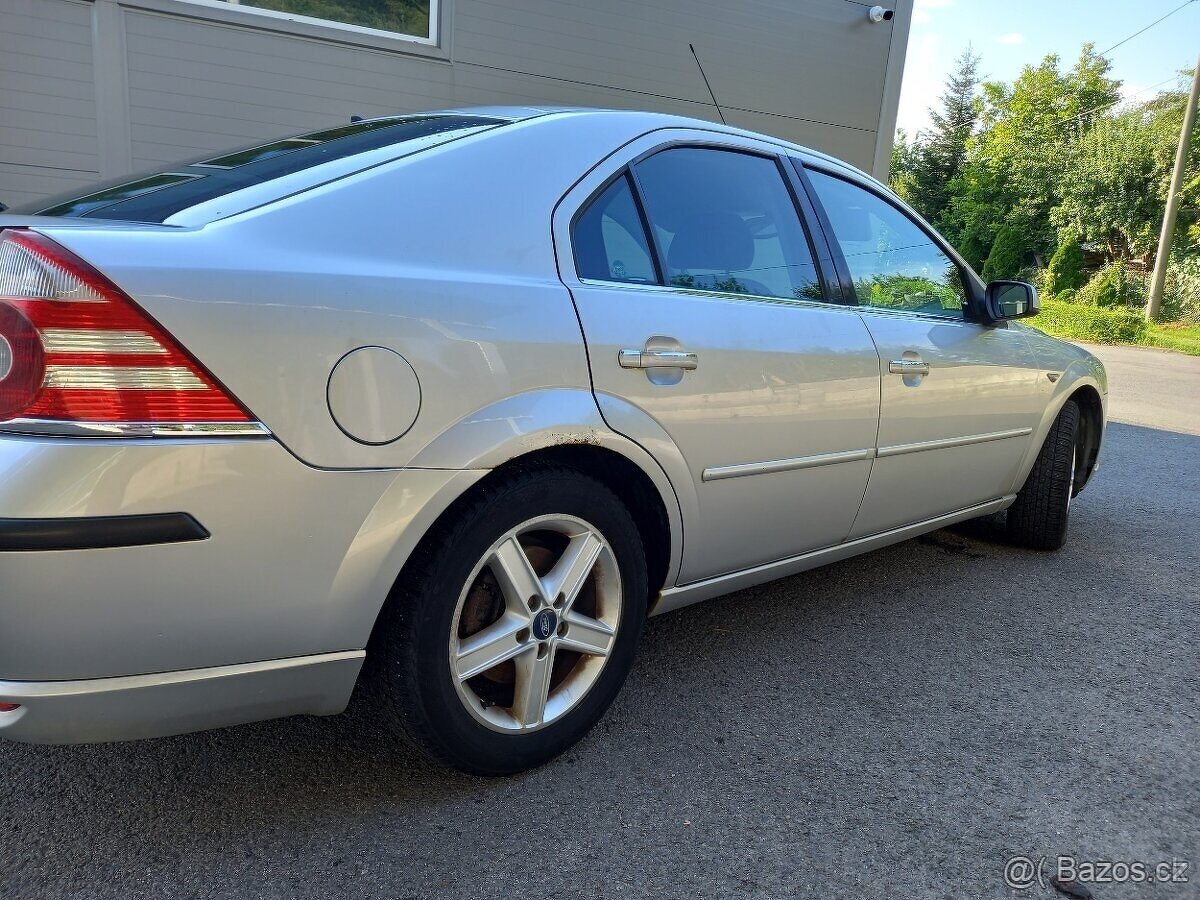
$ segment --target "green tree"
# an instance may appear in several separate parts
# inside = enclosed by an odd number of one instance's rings
[[[1014,278],[1024,266],[1027,253],[1027,243],[1023,234],[1016,228],[1010,225],[1000,228],[983,267],[982,276],[985,281]]]
[[[1153,119],[1139,109],[1116,116],[1101,116],[1067,149],[1058,180],[1058,190],[1062,200],[1053,213],[1053,222],[1074,230],[1085,240],[1103,245],[1110,259],[1151,255],[1156,242],[1169,166],[1156,151],[1156,135]]]
[[[893,143],[889,173],[889,185],[894,192],[907,202],[912,203],[913,192],[912,188],[918,145],[915,141],[910,142],[907,132],[903,129],[898,129]]]
[[[1063,73],[1058,56],[1049,54],[1037,66],[1027,66],[1011,85],[993,82],[983,84],[979,136],[968,145],[968,159],[951,202],[948,216],[952,230],[961,236],[973,232],[982,243],[995,238],[1003,226],[1012,226],[1022,235],[1025,251],[1036,254],[1048,253],[1057,243],[1051,212],[1060,204],[1059,183],[1065,157],[1073,143],[1090,128],[1093,117],[1118,101],[1120,82],[1108,77],[1109,62],[1085,44],[1073,69]]]
[[[1073,229],[1067,229],[1064,233],[1058,247],[1047,265],[1044,284],[1046,293],[1052,297],[1065,291],[1076,291],[1084,285],[1087,280],[1084,270],[1084,259],[1080,243],[1080,234]]]
[[[951,192],[968,158],[968,145],[978,117],[978,94],[980,83],[978,68],[980,59],[968,46],[956,61],[939,101],[939,107],[930,109],[931,128],[919,136],[920,140],[911,150],[909,201],[925,218],[938,227],[943,225]]]

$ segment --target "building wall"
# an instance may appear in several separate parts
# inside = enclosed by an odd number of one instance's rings
[[[0,0],[0,201],[13,205],[97,179],[159,166],[189,156],[347,121],[351,115],[371,116],[450,106],[530,103],[652,109],[716,120],[718,115],[688,45],[693,43],[728,122],[791,139],[886,175],[912,0],[897,0],[895,20],[874,25],[867,18],[868,3],[840,0],[440,0],[436,41],[431,45],[268,17],[249,10],[175,0]]]

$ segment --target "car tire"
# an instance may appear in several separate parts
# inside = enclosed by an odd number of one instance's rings
[[[416,748],[435,760],[466,773],[487,776],[511,774],[543,764],[579,741],[611,705],[630,671],[648,609],[647,569],[640,532],[626,507],[604,483],[570,468],[532,465],[483,483],[421,543],[396,585],[377,626],[368,652],[384,717]],[[480,663],[514,648],[523,648],[514,656],[470,677],[465,677]],[[580,584],[570,604],[556,583]],[[585,578],[572,573],[582,572],[592,551],[598,555]],[[532,594],[523,613],[512,598]],[[540,717],[537,711],[540,684],[546,686]],[[514,563],[519,552],[530,566]]]
[[[1012,506],[1007,510],[1006,529],[1010,540],[1016,545],[1036,550],[1058,550],[1065,543],[1076,472],[1080,418],[1080,409],[1074,401],[1068,401],[1055,419],[1030,473]]]

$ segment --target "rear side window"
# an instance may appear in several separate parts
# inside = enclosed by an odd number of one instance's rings
[[[664,150],[637,164],[636,171],[648,218],[665,260],[667,283],[679,287],[769,297],[823,301],[824,297],[810,246],[794,202],[775,160],[742,152],[687,147]]]
[[[580,278],[609,281],[652,284],[658,282],[647,236],[635,202],[627,175],[623,174],[589,204],[576,221],[573,232],[573,242],[577,273]]]
[[[11,213],[68,217],[87,217],[158,224],[185,209],[234,192],[350,156],[435,135],[502,124],[507,120],[474,116],[436,115],[388,118],[359,122],[185,163],[151,175],[122,180],[82,194],[76,192],[27,205]]]

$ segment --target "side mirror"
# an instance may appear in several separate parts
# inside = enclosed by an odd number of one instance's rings
[[[989,320],[994,321],[1023,318],[1036,315],[1040,310],[1040,302],[1036,288],[1032,285],[1024,282],[1003,280],[998,280],[987,284],[985,299],[986,312]]]

